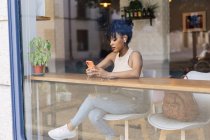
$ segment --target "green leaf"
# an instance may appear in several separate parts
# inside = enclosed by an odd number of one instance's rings
[[[45,40],[40,37],[35,37],[30,41],[29,46],[31,49],[31,53],[30,51],[29,56],[30,62],[34,65],[46,65],[49,60],[51,57],[51,45],[49,41],[47,40]]]

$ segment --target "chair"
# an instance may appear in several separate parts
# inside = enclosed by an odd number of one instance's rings
[[[187,130],[191,131],[198,135],[198,138],[195,140],[205,140],[204,132],[203,127],[208,124],[210,123],[210,107],[209,109],[210,103],[210,95],[206,94],[203,94],[193,93],[194,97],[198,104],[200,112],[200,114],[196,120],[189,122],[184,122],[172,119],[170,119],[166,117],[161,113],[152,114],[148,116],[148,122],[153,126],[157,128],[161,129],[160,134],[159,140],[166,140],[166,138],[167,134],[181,132],[181,140],[185,140],[185,134]],[[210,80],[210,73],[203,73],[195,71],[192,71],[188,73],[187,74],[188,79],[199,80]]]
[[[147,121],[145,120],[150,112],[150,110],[147,110],[149,111],[142,114],[124,114],[120,115],[108,114],[104,116],[104,119],[108,121],[124,121],[125,129],[125,140],[129,140],[129,121],[138,121],[138,124],[140,124],[142,133],[143,135],[144,140],[149,140],[149,135],[147,129]],[[145,77],[156,77],[156,70],[147,70],[143,71],[144,78]],[[137,90],[141,92],[144,90],[138,89],[140,90],[136,89],[133,89],[125,88],[123,89],[130,90]],[[155,92],[152,90],[149,91],[150,97],[151,99],[151,95]]]

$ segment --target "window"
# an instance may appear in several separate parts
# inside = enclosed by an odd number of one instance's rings
[[[77,18],[86,18],[86,7],[85,3],[81,0],[78,0],[77,11]]]
[[[80,51],[88,51],[88,31],[86,30],[77,30],[77,44],[78,42],[77,50]]]

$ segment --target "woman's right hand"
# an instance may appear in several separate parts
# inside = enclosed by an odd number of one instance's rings
[[[86,71],[86,73],[88,77],[92,77],[96,75],[95,70],[95,68],[87,68]]]

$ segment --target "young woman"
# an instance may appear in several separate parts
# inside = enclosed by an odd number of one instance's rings
[[[108,93],[100,93],[95,95],[91,94],[85,99],[75,116],[66,124],[58,128],[52,130],[48,133],[51,138],[55,139],[59,139],[72,138],[76,136],[76,132],[75,128],[86,118],[88,117],[93,125],[110,140],[114,138],[119,137],[119,135],[115,133],[113,129],[109,127],[105,120],[103,120],[104,115],[108,113],[115,114],[141,113],[148,111],[149,105],[146,95],[138,92],[132,92],[128,90],[124,90],[119,93],[114,92]],[[132,37],[132,29],[133,25],[131,21],[123,20],[114,20],[112,23],[108,32],[110,40],[110,44],[112,52],[105,57],[100,63],[93,68],[87,68],[86,72],[88,76],[94,76],[102,78],[139,78],[142,68],[143,63],[142,61],[142,57],[140,53],[129,48],[128,45]],[[105,71],[105,68],[114,64],[114,68],[112,72]]]

